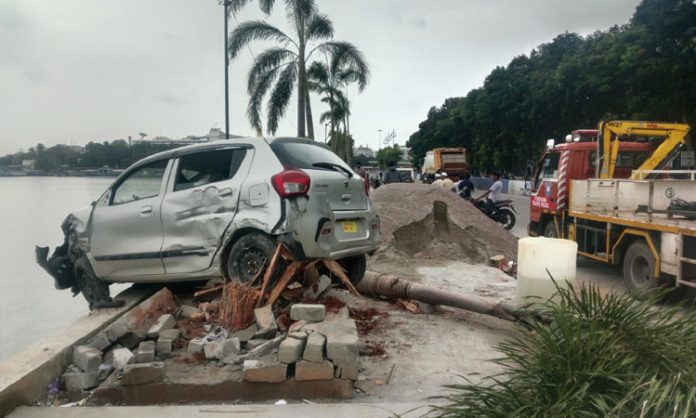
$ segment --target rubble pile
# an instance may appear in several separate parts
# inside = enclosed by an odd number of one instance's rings
[[[382,239],[382,244],[376,259],[392,259],[400,261],[408,261],[414,258],[427,258],[439,260],[456,260],[477,263],[486,263],[492,256],[503,255],[508,259],[516,260],[517,238],[490,219],[470,203],[448,190],[428,185],[396,183],[385,185],[375,190],[371,197],[380,216]]]
[[[68,393],[82,392],[100,386],[131,386],[166,382],[168,369],[208,364],[214,367],[229,367],[231,379],[249,382],[278,383],[288,380],[315,381],[338,379],[356,380],[358,373],[359,336],[355,321],[350,318],[347,307],[337,309],[333,296],[326,298],[329,309],[317,299],[331,286],[331,278],[322,275],[314,285],[294,291],[303,302],[276,306],[277,318],[270,305],[253,309],[253,324],[237,331],[223,327],[215,308],[220,305],[219,299],[195,305],[190,301],[178,304],[169,290],[163,289],[96,335],[87,344],[74,348],[72,362],[63,375],[64,386]]]

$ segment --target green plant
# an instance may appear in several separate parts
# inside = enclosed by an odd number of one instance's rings
[[[581,288],[577,293],[572,286],[567,289],[559,289],[559,301],[546,303],[541,316],[552,319],[549,325],[531,319],[528,330],[498,347],[503,356],[496,361],[506,370],[500,375],[490,377],[479,384],[460,384],[448,386],[455,391],[448,398],[451,404],[434,408],[433,413],[441,417],[696,417],[696,313],[679,307],[654,305],[660,294],[645,303],[617,294],[604,295],[594,286]]]

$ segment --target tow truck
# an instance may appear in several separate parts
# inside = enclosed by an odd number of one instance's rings
[[[566,143],[552,146],[543,156],[537,168],[530,201],[529,235],[566,238],[577,242],[579,255],[606,263],[623,266],[623,278],[630,293],[639,298],[664,283],[672,281],[678,286],[696,287],[696,173],[693,160],[693,151],[685,151],[689,125],[655,122],[627,121],[600,122],[598,130],[586,129],[574,131],[566,137]]]

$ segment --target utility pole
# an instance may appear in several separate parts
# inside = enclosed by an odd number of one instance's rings
[[[382,129],[378,129],[379,136],[378,145],[378,150],[381,150],[381,146],[382,142],[381,135],[383,130]]]
[[[230,126],[229,125],[229,76],[228,72],[229,64],[228,41],[228,11],[231,4],[231,0],[223,0],[224,10],[224,42],[225,66],[224,70],[225,88],[225,138],[229,139]]]

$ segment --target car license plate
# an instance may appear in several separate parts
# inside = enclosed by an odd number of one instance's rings
[[[344,233],[357,233],[358,231],[358,227],[356,222],[342,222],[342,228]]]

